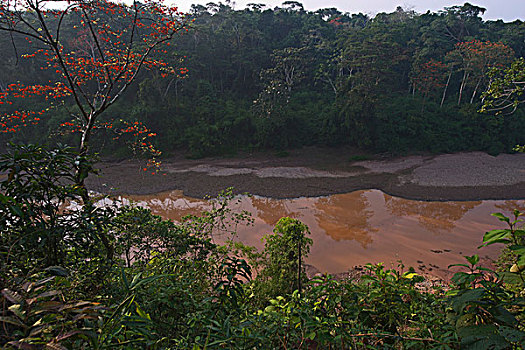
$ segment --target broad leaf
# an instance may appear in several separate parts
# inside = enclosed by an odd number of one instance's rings
[[[502,221],[509,223],[510,221],[510,219],[501,213],[492,213],[491,215],[498,218],[501,222]]]
[[[456,297],[452,301],[452,307],[456,313],[461,313],[467,305],[471,303],[479,300],[486,292],[484,288],[478,288],[469,290]]]
[[[484,244],[479,247],[490,245],[496,243],[505,243],[510,241],[507,239],[512,237],[512,233],[511,230],[505,229],[496,229],[498,230],[493,230],[488,232],[484,234],[483,240]]]

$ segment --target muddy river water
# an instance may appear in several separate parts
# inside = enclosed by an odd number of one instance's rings
[[[339,273],[362,264],[383,262],[388,266],[396,266],[398,259],[422,272],[442,277],[450,277],[451,272],[447,269],[448,265],[464,261],[462,255],[478,254],[487,261],[497,256],[499,247],[478,248],[485,232],[497,228],[504,228],[504,224],[491,215],[492,212],[502,212],[509,215],[514,208],[525,210],[525,200],[499,200],[443,202],[417,201],[390,196],[378,190],[362,190],[349,193],[320,197],[304,197],[292,199],[275,199],[256,196],[252,197],[244,196],[237,197],[229,206],[235,211],[245,210],[251,213],[255,223],[250,226],[238,225],[236,239],[259,248],[263,247],[262,236],[271,233],[274,224],[284,215],[299,219],[309,226],[314,243],[307,261],[321,272]],[[152,195],[130,195],[120,199],[151,208],[153,212],[167,219],[179,221],[185,215],[196,214],[211,207],[209,201],[184,196],[181,191],[171,191]],[[215,237],[219,241],[225,241],[224,237]]]

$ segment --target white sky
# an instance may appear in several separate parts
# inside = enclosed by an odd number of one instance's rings
[[[525,20],[525,0],[458,0],[454,1],[446,0],[301,0],[296,0],[304,5],[307,10],[315,10],[321,8],[337,7],[342,12],[358,13],[360,12],[374,15],[380,12],[393,12],[397,6],[401,6],[405,8],[413,9],[418,12],[423,13],[429,10],[434,12],[450,6],[461,5],[466,2],[488,9],[483,17],[486,20],[502,19],[507,22],[517,20],[515,19]],[[271,8],[281,5],[285,0],[258,1],[256,0],[232,0],[235,4],[235,9],[243,9],[247,3],[263,3],[267,5]],[[209,0],[172,0],[181,10],[186,11],[195,3],[204,5],[210,2],[220,3],[220,0],[215,1]]]

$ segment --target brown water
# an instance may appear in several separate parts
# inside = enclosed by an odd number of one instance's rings
[[[399,259],[406,265],[414,267],[420,271],[443,277],[449,277],[448,265],[465,261],[462,255],[478,254],[484,259],[497,257],[499,247],[494,246],[478,250],[483,234],[488,230],[505,227],[500,221],[489,215],[493,212],[502,212],[508,215],[515,208],[525,210],[525,200],[450,202],[431,202],[410,200],[394,197],[377,190],[365,190],[344,194],[312,198],[278,199],[242,196],[230,206],[235,211],[246,210],[254,216],[254,226],[238,226],[236,239],[259,248],[263,248],[262,237],[271,232],[273,226],[283,215],[299,219],[309,226],[314,243],[307,261],[322,272],[338,273],[362,264],[383,262],[388,266],[396,266]],[[184,215],[196,214],[211,207],[207,200],[185,197],[179,190],[147,196],[125,196],[139,205],[151,208],[153,212],[167,219],[179,221]],[[226,239],[219,237],[218,242]]]

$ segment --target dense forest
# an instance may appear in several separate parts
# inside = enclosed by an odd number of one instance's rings
[[[193,157],[232,153],[241,149],[282,149],[311,145],[352,145],[375,152],[403,153],[420,151],[445,152],[480,150],[494,154],[511,151],[515,145],[523,143],[524,113],[522,107],[512,114],[493,117],[494,113],[478,114],[482,95],[488,86],[490,69],[508,67],[516,58],[525,55],[525,23],[482,20],[483,8],[468,4],[450,7],[436,13],[419,14],[399,7],[394,13],[381,13],[372,18],[368,15],[342,13],[333,7],[309,12],[298,2],[289,1],[271,10],[255,4],[237,11],[227,3],[195,5],[191,9],[192,25],[175,39],[162,58],[177,69],[177,75],[166,78],[162,71],[143,71],[123,97],[103,115],[108,120],[141,121],[157,134],[156,146],[164,152],[180,148]],[[0,41],[5,59],[0,62],[0,88],[4,89],[10,84],[54,81],[54,70],[39,70],[45,64],[45,56],[34,56],[25,38],[3,32]],[[67,100],[64,107],[59,105],[34,128],[27,128],[16,134],[7,133],[2,140],[49,142],[48,135],[60,135],[60,126],[71,121]],[[113,133],[100,133],[99,152],[129,157],[129,152],[122,142],[113,142]],[[79,50],[88,45],[66,28],[62,32],[63,40]],[[31,103],[39,109],[45,102],[35,97]],[[24,100],[10,107],[15,109],[29,102]],[[29,54],[30,59],[19,58]]]

